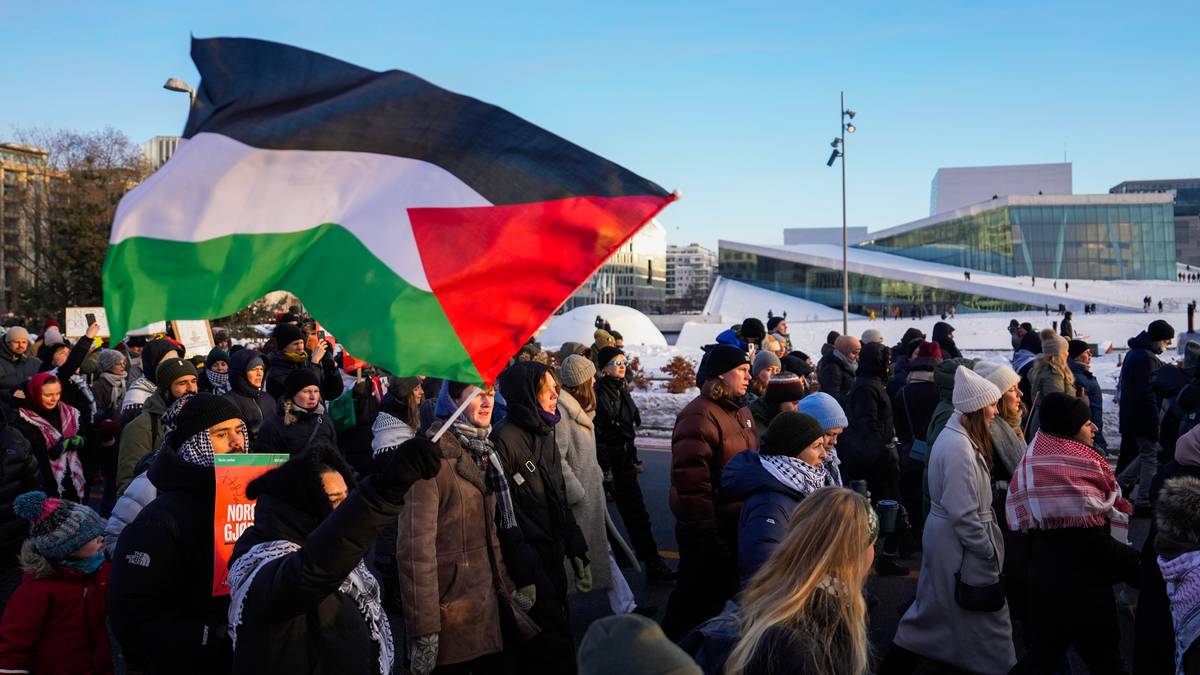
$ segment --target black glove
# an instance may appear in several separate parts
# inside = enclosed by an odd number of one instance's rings
[[[375,480],[375,484],[383,496],[391,501],[398,502],[413,483],[419,480],[430,479],[436,476],[441,466],[441,452],[439,447],[428,439],[418,437],[406,441],[393,451],[389,453],[380,473]]]

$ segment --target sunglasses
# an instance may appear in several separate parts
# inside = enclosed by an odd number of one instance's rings
[[[622,360],[624,359],[615,360],[611,362],[610,361],[610,365],[617,367],[626,367],[628,361]]]

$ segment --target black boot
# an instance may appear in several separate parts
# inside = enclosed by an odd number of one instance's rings
[[[676,571],[670,568],[659,555],[644,561],[644,566],[647,582],[654,584],[672,583],[676,580],[678,575]]]

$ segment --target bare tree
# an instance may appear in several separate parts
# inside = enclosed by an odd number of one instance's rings
[[[26,245],[6,246],[6,255],[21,271],[19,282],[20,286],[16,312],[39,323],[47,317],[60,317],[65,306],[102,305],[102,271],[115,210],[120,198],[148,174],[138,147],[123,133],[110,127],[100,131],[84,132],[62,129],[18,129],[15,134],[19,142],[47,150],[51,173],[44,184],[45,196],[25,199]]]

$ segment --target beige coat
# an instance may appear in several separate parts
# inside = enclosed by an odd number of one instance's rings
[[[555,440],[559,451],[568,504],[588,544],[588,555],[593,576],[593,590],[604,590],[612,587],[611,569],[607,562],[610,537],[622,550],[629,561],[637,560],[628,545],[621,537],[610,517],[603,487],[603,473],[598,463],[593,418],[595,412],[585,412],[580,404],[570,393],[562,391],[557,404],[562,419],[555,427]],[[568,578],[574,578],[574,572],[568,566]]]

